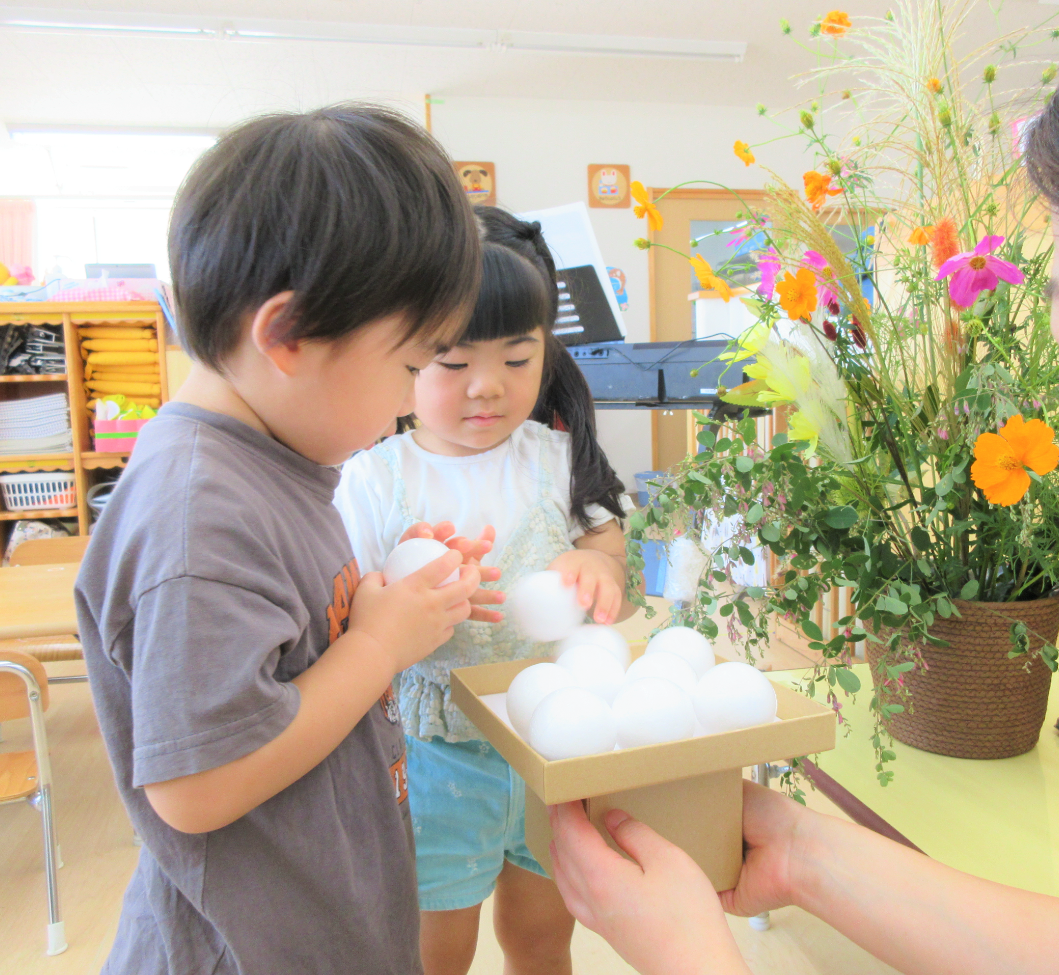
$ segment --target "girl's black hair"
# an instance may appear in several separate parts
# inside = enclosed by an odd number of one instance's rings
[[[1033,124],[1028,134],[1024,159],[1027,175],[1045,197],[1052,208],[1059,208],[1059,91],[1057,91]]]
[[[554,262],[537,222],[528,223],[497,207],[479,206],[474,208],[482,237],[482,280],[477,302],[461,341],[470,342],[519,337],[542,326],[545,334],[544,363],[540,394],[530,418],[552,428],[567,430],[571,436],[571,512],[584,529],[590,529],[591,523],[586,507],[597,503],[620,519],[625,516],[621,498],[624,488],[597,441],[593,401],[587,382],[567,349],[552,332],[558,310],[558,289]]]

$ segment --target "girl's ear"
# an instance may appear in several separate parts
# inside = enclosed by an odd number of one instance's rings
[[[295,371],[300,342],[282,339],[286,325],[292,316],[294,295],[294,291],[284,291],[271,297],[257,309],[251,322],[249,333],[250,339],[257,352],[270,360],[277,369],[286,375],[290,375]]]

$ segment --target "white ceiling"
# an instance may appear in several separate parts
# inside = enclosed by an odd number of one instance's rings
[[[413,106],[422,95],[563,99],[749,106],[759,102],[783,108],[801,98],[789,78],[813,65],[812,56],[778,29],[781,16],[789,19],[801,41],[808,43],[808,26],[827,6],[822,0],[496,0],[474,3],[435,0],[300,0],[296,7],[287,0],[111,0],[76,3],[70,0],[62,8],[54,3],[20,3],[17,8],[39,12],[40,19],[61,20],[63,12],[123,12],[130,20],[151,15],[180,16],[193,26],[198,18],[272,18],[312,23],[383,24],[743,41],[748,45],[745,61],[735,64],[674,59],[462,50],[317,42],[30,32],[0,27],[0,118],[9,124],[22,122],[194,127],[219,127],[252,113],[270,109],[304,108],[348,97],[405,98]],[[998,19],[1003,30],[1038,22],[1055,11],[1032,0],[1008,0]],[[973,41],[997,34],[986,2],[967,26]],[[890,4],[883,0],[851,0],[846,6],[853,17],[883,15]]]

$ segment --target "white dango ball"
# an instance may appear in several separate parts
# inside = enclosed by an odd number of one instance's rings
[[[566,687],[552,692],[537,707],[530,722],[529,744],[548,761],[578,757],[612,751],[617,741],[617,732],[615,718],[610,706],[599,697],[586,689],[578,687]]]
[[[688,694],[694,690],[698,679],[690,664],[682,657],[667,651],[657,651],[640,657],[631,664],[625,676],[626,684],[645,678],[658,678],[668,680]]]
[[[524,636],[535,642],[549,642],[564,639],[584,621],[584,609],[578,604],[576,587],[563,585],[561,572],[549,570],[527,575],[517,582],[506,600],[505,607]]]
[[[609,651],[597,646],[579,646],[568,649],[557,658],[556,663],[570,674],[574,685],[585,689],[596,695],[609,704],[613,701],[625,679],[625,671]]]
[[[697,716],[705,734],[715,734],[772,722],[776,719],[778,703],[775,689],[767,677],[750,665],[742,662],[726,662],[711,668],[700,680],[692,696]]]
[[[628,642],[620,632],[612,627],[598,624],[585,624],[578,627],[570,634],[561,640],[556,649],[556,653],[560,655],[572,647],[592,645],[609,650],[624,670],[629,667],[631,656]]]
[[[613,711],[617,727],[617,738],[620,748],[631,748],[686,739],[695,734],[695,714],[690,695],[668,680],[657,677],[643,677],[625,685],[614,701]]]
[[[387,557],[383,566],[384,583],[388,585],[398,581],[415,572],[449,552],[449,548],[437,539],[413,538],[400,543]],[[457,567],[445,580],[437,585],[441,586],[449,584],[459,579],[459,570]]]
[[[546,662],[533,665],[519,672],[509,686],[506,699],[508,716],[516,732],[524,739],[528,740],[530,724],[534,712],[543,699],[556,690],[573,685],[573,678],[568,670],[553,663]]]
[[[672,626],[656,634],[648,643],[645,653],[649,654],[663,651],[676,654],[690,664],[697,678],[701,678],[706,671],[714,666],[715,660],[713,649],[707,638],[697,631],[688,627],[680,626]]]

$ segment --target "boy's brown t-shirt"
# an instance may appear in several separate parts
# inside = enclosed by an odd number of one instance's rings
[[[405,975],[420,972],[414,854],[407,799],[403,732],[392,693],[386,694],[326,759],[293,784],[226,828],[194,836],[168,827],[151,808],[142,786],[224,765],[275,739],[297,713],[300,695],[291,680],[310,666],[345,629],[359,575],[341,519],[331,502],[339,473],[314,463],[234,419],[184,404],[167,404],[147,426],[94,532],[76,586],[79,623],[97,713],[123,800],[145,846],[126,895],[115,943],[104,971],[116,975],[272,975],[307,972],[317,975]]]

